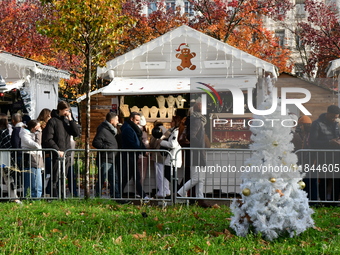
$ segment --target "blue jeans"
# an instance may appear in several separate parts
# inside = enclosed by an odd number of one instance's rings
[[[95,186],[96,196],[100,196],[102,188],[107,177],[110,187],[110,197],[115,198],[121,198],[121,196],[119,190],[119,180],[118,175],[115,171],[115,169],[114,164],[110,163],[102,163],[100,167],[98,178],[98,179]]]
[[[42,178],[41,169],[39,168],[33,168],[33,167],[30,169],[24,169],[26,170],[24,173],[24,195],[26,198],[28,188],[30,188],[30,197],[39,198],[41,197],[42,193]]]

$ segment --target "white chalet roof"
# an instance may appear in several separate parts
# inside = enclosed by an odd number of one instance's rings
[[[39,62],[6,52],[0,50],[0,74],[6,82],[6,87],[1,88],[2,91],[5,91],[21,87],[25,81],[30,81],[30,75],[43,76],[47,78],[62,78],[69,79],[70,77],[69,72],[45,65]]]
[[[196,82],[201,82],[209,84],[220,91],[227,85],[232,85],[242,88],[255,87],[257,83],[258,77],[263,77],[263,72],[268,72],[277,77],[277,68],[273,65],[256,57],[211,37],[187,26],[183,25],[127,53],[107,62],[106,67],[98,68],[98,76],[112,80],[109,85],[91,94],[95,94],[100,92],[104,95],[174,94],[193,92],[199,84]],[[185,67],[189,60],[191,67],[192,68]],[[77,100],[79,101],[83,100],[83,97]],[[182,52],[185,48],[186,52]]]

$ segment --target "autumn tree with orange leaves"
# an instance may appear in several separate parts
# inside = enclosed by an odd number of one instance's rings
[[[188,22],[188,18],[185,14],[181,12],[181,8],[178,6],[172,6],[170,9],[165,0],[157,1],[153,0],[149,1],[139,0],[128,0],[123,4],[122,13],[128,16],[135,21],[134,26],[127,28],[127,32],[120,37],[119,40],[114,57],[124,54],[178,27]],[[146,9],[153,9],[148,15],[142,12]]]
[[[288,62],[290,54],[290,50],[279,47],[278,40],[274,37],[274,33],[264,27],[263,20],[266,17],[276,20],[284,20],[287,11],[293,7],[290,0],[269,0],[265,1],[253,0],[234,0],[230,1],[214,0],[189,0],[196,14],[190,21],[190,26],[202,32],[262,59],[273,64],[278,67],[281,72],[290,70],[290,66],[288,66]]]
[[[51,19],[46,19],[41,23],[40,32],[54,39],[54,46],[72,55],[80,55],[84,58],[82,63],[84,79],[83,78],[84,90],[86,96],[84,101],[86,114],[85,121],[85,184],[85,197],[90,198],[89,178],[90,164],[89,154],[90,152],[90,120],[91,106],[90,94],[93,82],[96,76],[96,68],[104,64],[107,60],[107,53],[114,51],[114,47],[120,34],[123,34],[124,28],[133,24],[129,17],[122,15],[121,7],[122,1],[116,0],[50,0],[46,1],[46,9],[51,11]]]
[[[0,49],[11,53],[19,55],[39,61],[44,62],[53,55],[50,48],[51,43],[50,39],[38,33],[36,29],[36,22],[44,18],[44,14],[39,0],[15,1],[17,0],[2,0],[0,3]]]
[[[41,34],[37,31],[38,23],[44,19],[48,18],[50,13],[46,12],[39,0],[28,0],[24,1],[10,0],[2,0],[0,3],[0,50],[1,50],[40,62],[61,69],[69,71],[72,75],[69,80],[63,80],[59,85],[59,97],[70,98],[75,98],[84,92],[80,91],[81,77],[81,71],[82,65],[80,64],[81,56],[70,55],[66,52],[55,49],[52,44],[53,39]]]

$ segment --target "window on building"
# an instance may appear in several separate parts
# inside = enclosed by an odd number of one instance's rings
[[[295,14],[296,18],[302,18],[306,17],[305,4],[305,0],[296,0]]]
[[[299,77],[303,77],[303,75],[305,72],[305,68],[303,63],[295,63],[294,67],[295,71],[295,75]]]
[[[157,10],[157,3],[154,1],[150,2],[148,4],[148,14],[150,14],[155,11]]]
[[[185,1],[184,4],[184,12],[188,14],[189,15],[194,15],[194,12],[192,3],[191,3],[187,1]]]
[[[170,9],[175,10],[176,9],[176,5],[175,1],[166,1],[166,9],[169,10]]]
[[[301,38],[300,33],[300,31],[296,31],[295,37],[296,49],[299,50],[303,49],[304,48],[303,41]]]
[[[279,45],[280,47],[284,47],[285,45],[285,30],[283,29],[278,29],[280,30],[275,30],[275,36],[278,40]]]

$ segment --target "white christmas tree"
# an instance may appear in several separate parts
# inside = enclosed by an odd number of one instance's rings
[[[291,237],[298,235],[314,225],[311,215],[314,212],[309,207],[307,195],[303,189],[305,185],[302,181],[301,167],[297,167],[297,156],[292,152],[294,147],[291,141],[292,137],[291,128],[287,127],[288,125],[292,126],[293,121],[290,123],[286,122],[289,117],[281,115],[280,99],[278,101],[278,106],[273,114],[267,115],[255,115],[251,129],[252,133],[251,140],[254,142],[249,146],[254,152],[250,158],[245,162],[246,172],[241,175],[242,183],[240,187],[242,192],[242,199],[234,200],[231,206],[233,215],[230,225],[236,232],[237,236],[246,236],[249,231],[262,234],[265,239],[272,240],[287,233]],[[273,99],[269,95],[259,108],[259,110],[267,110],[271,108]]]

